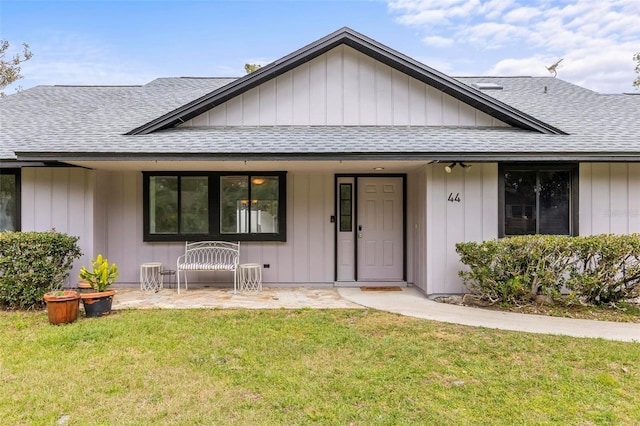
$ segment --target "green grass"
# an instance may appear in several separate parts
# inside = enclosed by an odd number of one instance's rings
[[[498,331],[445,324],[368,310],[302,310],[158,310],[120,311],[107,318],[84,319],[68,326],[49,326],[44,312],[0,312],[0,418],[3,424],[53,424],[65,415],[73,425],[216,424],[328,424],[332,425],[461,424],[511,425],[516,424],[638,424],[640,413],[640,344]]]

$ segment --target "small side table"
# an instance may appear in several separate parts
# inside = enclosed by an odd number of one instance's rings
[[[241,292],[250,293],[256,293],[262,291],[262,272],[261,265],[257,263],[248,263],[239,265],[239,284]]]
[[[158,262],[150,262],[148,263],[143,263],[140,268],[140,289],[143,291],[153,291],[157,292],[163,287],[162,276],[162,263]]]

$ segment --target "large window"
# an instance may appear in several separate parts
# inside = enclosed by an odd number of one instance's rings
[[[20,169],[4,169],[0,168],[0,232],[5,231],[20,231]]]
[[[500,168],[500,236],[508,236],[532,234],[577,235],[577,166],[572,164],[555,165],[547,164],[528,165],[520,164],[502,164]]]
[[[182,173],[169,172],[157,173],[144,173],[144,241],[177,241],[210,239],[236,241],[250,240],[259,241],[286,241],[286,172],[230,173],[188,172]]]

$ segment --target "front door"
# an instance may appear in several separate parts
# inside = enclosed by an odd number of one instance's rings
[[[404,214],[403,207],[404,191],[403,178],[382,176],[370,177],[355,177],[338,178],[338,199],[337,278],[338,282],[399,282],[404,280]],[[349,197],[349,188],[355,189],[353,196]]]

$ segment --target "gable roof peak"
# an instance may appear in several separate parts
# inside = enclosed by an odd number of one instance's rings
[[[425,65],[413,59],[347,27],[342,27],[336,31],[242,77],[199,98],[126,133],[131,135],[146,134],[176,126],[243,93],[283,74],[343,44],[349,46],[357,51],[448,94],[453,97],[498,119],[515,127],[549,134],[565,134],[561,130],[528,115],[481,92],[447,75]]]

